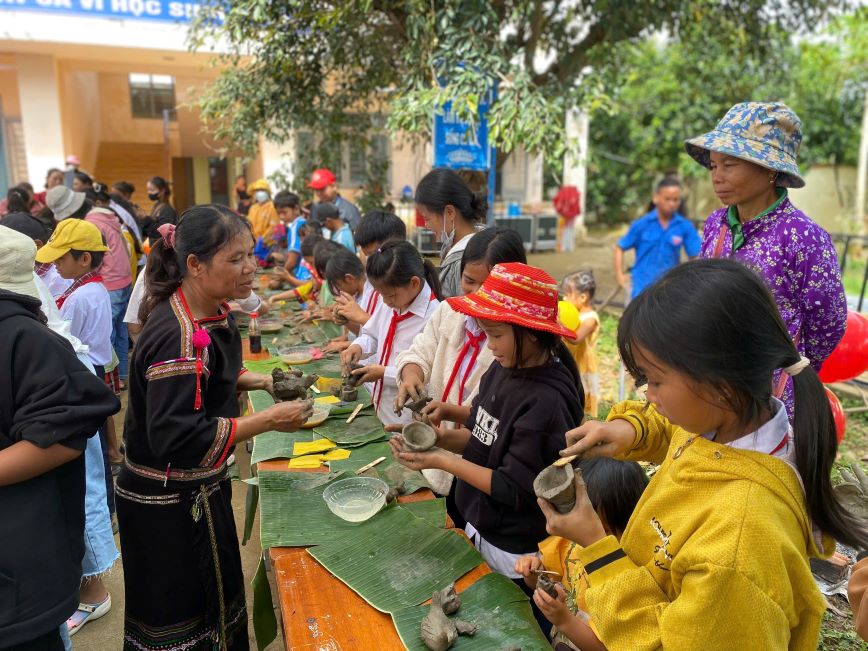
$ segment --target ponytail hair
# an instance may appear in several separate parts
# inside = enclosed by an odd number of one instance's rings
[[[431,262],[423,258],[420,252],[408,241],[397,241],[393,240],[385,243],[367,259],[366,270],[369,279],[393,287],[400,287],[408,285],[413,277],[417,277],[427,282],[433,294],[438,300],[442,300],[442,292],[439,277],[435,268]]]
[[[460,270],[463,273],[466,264],[471,263],[484,262],[489,269],[498,264],[517,262],[527,264],[526,252],[521,237],[515,230],[497,227],[491,227],[477,232],[469,240],[461,259]]]
[[[636,360],[637,347],[649,352],[664,365],[716,391],[725,406],[738,416],[740,426],[746,428],[759,419],[771,406],[773,376],[776,371],[794,365],[801,359],[768,289],[751,270],[732,260],[697,260],[675,267],[631,302],[622,316],[618,331],[618,347],[627,369],[641,383],[642,372]],[[793,377],[794,395],[793,433],[797,469],[804,486],[808,514],[815,525],[838,541],[859,549],[868,548],[868,528],[841,504],[832,489],[830,472],[838,449],[834,421],[823,386],[815,370],[809,366]]]
[[[7,202],[7,213],[13,213],[17,212],[24,213],[29,213],[30,211],[28,205],[31,201],[31,197],[24,188],[17,186],[9,189],[6,196]]]
[[[446,206],[451,205],[467,221],[471,223],[483,223],[487,217],[488,206],[487,197],[481,193],[474,193],[457,172],[444,168],[436,168],[423,177],[416,188],[415,202],[427,208],[437,215],[443,215]]]
[[[139,309],[139,320],[144,326],[151,311],[160,303],[170,298],[180,285],[187,272],[187,258],[193,254],[200,262],[209,263],[219,251],[238,235],[247,234],[252,238],[250,226],[246,219],[238,215],[225,206],[213,204],[192,206],[182,214],[176,226],[174,248],[169,248],[162,237],[152,246],[145,272],[146,293]]]

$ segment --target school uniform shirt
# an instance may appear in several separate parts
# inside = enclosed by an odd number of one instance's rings
[[[28,480],[0,487],[0,538],[3,544],[0,567],[0,644],[13,646],[56,630],[77,608],[84,550],[85,459],[82,455],[71,461]],[[105,420],[120,409],[120,402],[105,385],[78,360],[69,343],[42,324],[39,300],[0,289],[0,365],[8,371],[0,378],[0,451],[24,440],[44,449],[56,443],[80,452]]]
[[[660,648],[679,650],[777,649],[816,650],[821,621],[826,605],[811,575],[809,557],[828,556],[835,551],[834,541],[826,535],[817,540],[808,514],[801,479],[788,460],[789,430],[780,402],[773,403],[774,418],[760,429],[726,445],[688,432],[672,424],[644,402],[626,402],[615,405],[607,420],[625,419],[637,432],[633,448],[620,458],[661,464],[637,505],[619,543],[612,535],[596,542],[578,552],[588,574],[587,606],[601,640],[611,651]]]
[[[61,317],[70,323],[70,332],[90,348],[88,354],[91,363],[97,366],[106,366],[112,361],[111,331],[112,327],[111,300],[108,292],[102,282],[90,282],[75,289],[65,300],[60,308]]]
[[[98,227],[104,238],[108,247],[99,271],[106,289],[112,291],[124,288],[132,284],[131,258],[127,243],[123,236],[121,224],[117,215],[108,209],[100,208],[94,208],[84,219]]]
[[[394,365],[398,352],[409,347],[440,303],[433,295],[430,287],[425,283],[419,293],[407,309],[398,316],[411,315],[397,324],[388,357],[383,359],[384,348],[387,344],[387,334],[395,311],[381,301],[372,317],[362,328],[354,344],[361,348],[363,359],[370,357],[369,364],[381,364],[386,367],[383,381],[376,383],[374,396],[378,416],[384,425],[408,423],[411,419],[411,413],[405,409],[400,417],[394,414],[394,401],[397,395],[397,369]]]
[[[509,554],[534,553],[540,541],[547,537],[544,516],[537,503],[532,483],[541,470],[559,458],[559,451],[566,447],[565,433],[581,423],[584,398],[583,392],[561,360],[554,359],[539,367],[507,369],[494,362],[483,376],[466,425],[472,433],[463,454],[463,459],[493,470],[490,496],[459,479],[456,485],[455,501],[460,513],[488,543]]]
[[[697,232],[688,219],[676,213],[666,227],[661,225],[656,207],[631,224],[628,231],[618,242],[617,246],[623,250],[636,248],[634,265],[631,270],[632,298],[636,298],[644,289],[663,275],[666,271],[679,263],[682,247],[690,258],[699,256],[701,241]]]
[[[459,405],[470,405],[478,392],[480,380],[493,362],[493,356],[487,346],[487,338],[475,320],[453,310],[447,302],[440,304],[422,331],[413,341],[409,348],[398,353],[395,365],[398,370],[396,381],[400,379],[404,368],[409,364],[416,364],[421,368],[429,396],[436,400]],[[422,471],[432,489],[440,495],[448,494],[452,481],[452,475],[438,469],[427,469]],[[456,423],[444,422],[443,426],[453,428],[461,425]]]
[[[372,316],[381,302],[380,294],[376,291],[366,278],[362,293],[354,297],[355,302],[368,314]],[[354,342],[358,335],[348,330],[347,333],[349,342]]]
[[[73,281],[61,277],[57,271],[53,263],[49,263],[42,265],[37,265],[37,269],[36,273],[40,277],[47,287],[52,296],[56,298],[62,294],[71,285]]]
[[[351,229],[349,225],[345,223],[341,228],[331,234],[330,237],[331,241],[335,242],[343,246],[352,253],[356,253],[355,245]]]

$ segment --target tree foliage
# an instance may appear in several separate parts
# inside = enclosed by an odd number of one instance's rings
[[[868,81],[868,12],[862,10],[834,21],[828,28],[808,38],[792,39],[784,33],[769,36],[762,53],[730,46],[732,33],[721,40],[713,20],[666,41],[649,37],[622,48],[603,73],[609,104],[591,116],[588,199],[589,212],[602,221],[622,221],[634,218],[638,209],[649,201],[654,182],[664,174],[676,173],[685,178],[707,173],[684,151],[683,140],[709,131],[733,104],[743,101],[785,101],[803,120],[803,141],[799,161],[803,170],[814,164],[856,164],[863,101]]]
[[[279,142],[288,140],[297,128],[315,132],[318,163],[339,151],[341,141],[366,142],[370,137],[370,114],[387,115],[387,128],[428,138],[433,114],[448,100],[464,119],[475,120],[478,103],[494,82],[499,93],[488,117],[493,144],[505,153],[519,146],[555,161],[563,155],[565,110],[576,105],[592,110],[608,106],[612,85],[600,72],[645,35],[663,32],[676,38],[695,32],[695,25],[713,25],[720,48],[761,57],[777,34],[794,32],[825,18],[831,8],[847,0],[656,0],[652,2],[621,2],[610,0],[340,0],[211,0],[194,24],[190,44],[200,51],[220,43],[218,62],[226,67],[198,100],[205,122],[221,141],[253,153],[261,136]],[[707,53],[700,40],[694,40],[696,65],[682,64],[693,75],[704,76]],[[693,107],[697,113],[710,110],[707,104]]]

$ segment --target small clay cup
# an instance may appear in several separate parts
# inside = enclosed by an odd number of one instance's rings
[[[542,470],[535,479],[533,484],[536,495],[548,501],[561,513],[566,513],[572,510],[576,502],[575,485],[575,472],[572,466],[568,464],[560,467],[551,465]]]
[[[340,400],[344,402],[353,402],[357,401],[358,397],[358,388],[347,384],[341,385],[340,396]]]
[[[435,445],[437,440],[436,432],[431,426],[421,422],[412,422],[403,427],[402,432],[405,448],[410,451],[419,452],[427,451]]]

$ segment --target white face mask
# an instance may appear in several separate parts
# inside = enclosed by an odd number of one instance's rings
[[[455,232],[455,223],[453,219],[452,230],[448,233],[446,229],[446,218],[444,214],[444,229],[440,237],[440,242],[443,248],[448,251],[452,246],[454,242]]]
[[[269,193],[264,190],[257,190],[254,195],[255,199],[257,203],[263,203],[269,200]]]

